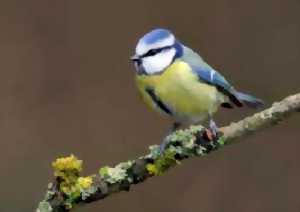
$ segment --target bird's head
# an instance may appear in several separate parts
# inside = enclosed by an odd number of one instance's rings
[[[146,34],[141,38],[140,38],[138,42],[135,51],[135,55],[131,59],[134,63],[138,73],[141,74],[148,74],[146,75],[158,74],[164,71],[165,68],[172,64],[174,60],[182,55],[183,48],[181,44],[177,40],[173,34],[169,30],[163,29],[154,29]]]

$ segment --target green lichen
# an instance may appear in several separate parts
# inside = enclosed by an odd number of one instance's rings
[[[100,168],[99,173],[101,177],[104,181],[109,183],[111,184],[119,182],[126,180],[129,182],[132,182],[132,178],[128,175],[128,169],[132,167],[133,162],[132,161],[129,161],[121,163],[114,167],[105,166],[105,167]]]
[[[204,147],[199,145],[199,146],[196,147],[195,152],[197,156],[202,156],[206,155],[206,153],[207,149]]]
[[[183,130],[178,130],[173,133],[167,137],[170,137],[168,138],[170,142],[175,141],[179,141],[183,142],[188,141],[196,137],[194,136],[198,133],[203,131],[204,127],[200,126],[191,126],[190,128]]]
[[[151,145],[153,146],[149,146],[150,154],[146,156],[146,158],[150,158],[155,159],[159,157],[160,157],[161,153],[159,147],[159,145]]]
[[[209,151],[216,148],[218,144],[224,145],[225,141],[220,139],[217,143],[208,141],[204,146],[196,143],[197,135],[198,137],[204,128],[200,126],[191,126],[189,129],[176,131],[167,137],[167,144],[165,149],[162,153],[159,145],[154,145],[149,147],[151,153],[139,159],[146,161],[146,171],[151,175],[161,175],[165,173],[165,171],[176,164],[180,163],[180,160],[189,157],[199,155],[205,155]],[[74,203],[80,198],[83,200],[87,199],[90,195],[97,192],[97,186],[92,184],[95,176],[80,177],[80,173],[82,169],[82,161],[77,159],[73,154],[71,156],[63,158],[58,158],[52,165],[54,169],[54,175],[60,179],[59,191],[66,195],[65,203],[65,207],[69,209],[72,208]],[[99,174],[104,183],[113,186],[112,184],[119,185],[123,185],[127,183],[131,184],[137,179],[132,169],[132,168],[135,163],[134,161],[128,161],[119,164],[114,167],[105,166],[99,170]]]
[[[82,191],[81,196],[82,200],[85,200],[92,195],[96,193],[97,189],[97,187],[93,187],[95,186],[89,188],[89,189]]]
[[[181,152],[177,152],[185,155],[190,155],[194,152],[194,148],[198,146],[195,144],[196,136],[199,132],[203,131],[204,128],[200,126],[192,126],[188,129],[184,130],[179,130],[173,133],[166,138],[169,140],[170,146],[174,145],[177,147],[177,151],[178,151],[178,147],[179,146],[181,150],[180,149]],[[180,144],[178,145],[178,141]]]
[[[167,149],[160,157],[155,160],[153,164],[151,163],[147,164],[146,167],[147,171],[152,175],[162,175],[167,169],[176,164],[177,160],[175,158],[176,153],[175,151],[171,149]]]
[[[222,145],[222,146],[226,144],[226,139],[224,137],[220,137],[217,142],[218,142],[218,144]]]
[[[52,212],[53,210],[50,204],[46,201],[41,201],[39,204],[38,208],[37,208],[36,212]]]
[[[55,191],[51,188],[53,188],[53,184],[51,183],[48,184],[48,189],[45,195],[45,200],[49,200],[52,199],[55,194]]]
[[[190,142],[190,140],[192,140],[195,136],[188,131],[190,130],[179,130],[175,132],[168,136],[167,139],[170,143],[171,144],[175,142],[176,142],[180,141],[183,146],[186,142]]]
[[[107,166],[100,168],[99,173],[100,176],[96,175],[84,177],[80,176],[82,168],[82,161],[77,159],[74,155],[58,159],[52,163],[55,175],[59,184],[55,186],[62,195],[64,199],[63,205],[67,209],[73,208],[74,204],[87,200],[90,196],[96,194],[99,190],[103,196],[105,196],[111,193],[122,190],[128,190],[131,184],[145,180],[148,176],[155,176],[164,174],[170,167],[180,163],[181,160],[194,156],[202,156],[207,154],[211,151],[216,149],[220,146],[225,144],[225,138],[221,137],[218,141],[211,141],[206,138],[202,138],[205,128],[201,126],[192,126],[188,129],[182,130],[178,130],[167,137],[166,140],[167,143],[163,153],[158,145],[149,146],[150,154],[141,157],[137,160],[124,162],[112,167]],[[53,210],[47,201],[53,198],[58,193],[53,191],[53,184],[49,185],[49,186],[45,201],[41,202],[39,208],[43,209],[37,212],[49,212]]]
[[[203,131],[205,128],[203,126],[199,125],[192,125],[192,127],[191,125],[189,129],[190,133],[191,133],[195,135],[196,134]]]
[[[158,145],[150,146],[150,154],[146,156],[154,160],[153,162],[146,165],[146,168],[149,174],[154,175],[161,175],[170,167],[174,165],[180,161],[176,159],[176,156],[183,158],[184,157],[188,157],[196,155],[204,154],[205,148],[195,144],[196,137],[197,133],[201,132],[204,128],[200,126],[192,126],[188,129],[184,130],[178,130],[170,135],[166,138],[168,143],[167,143],[165,151],[161,153]]]

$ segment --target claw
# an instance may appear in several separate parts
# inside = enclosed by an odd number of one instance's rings
[[[209,123],[209,128],[205,130],[205,137],[210,141],[216,141],[219,137],[219,130],[215,122],[211,119]]]
[[[215,140],[214,139],[214,135],[210,129],[206,129],[205,131],[207,138],[211,141]]]

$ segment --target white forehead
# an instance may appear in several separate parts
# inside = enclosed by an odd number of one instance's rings
[[[139,41],[136,47],[136,54],[138,55],[142,55],[148,52],[149,50],[154,49],[160,48],[173,45],[175,42],[175,38],[173,34],[167,30],[159,29],[158,29],[150,32],[143,36]]]

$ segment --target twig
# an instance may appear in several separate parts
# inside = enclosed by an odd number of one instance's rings
[[[269,108],[228,126],[221,128],[222,135],[218,140],[213,141],[208,138],[205,128],[201,126],[193,126],[185,130],[178,130],[167,138],[169,142],[163,154],[159,154],[159,148],[157,145],[149,147],[150,153],[135,160],[126,161],[119,164],[114,167],[102,167],[97,174],[85,177],[80,177],[80,172],[82,168],[82,162],[72,155],[65,158],[60,158],[53,162],[55,181],[49,184],[44,200],[40,202],[37,211],[40,212],[64,212],[69,211],[77,205],[93,202],[104,198],[116,192],[125,191],[129,191],[130,186],[142,182],[148,178],[153,176],[157,176],[162,174],[171,167],[177,164],[182,160],[195,156],[204,156],[215,150],[219,149],[225,145],[242,141],[241,137],[253,134],[255,132],[277,124],[295,112],[300,112],[300,93],[295,95],[290,96],[279,102],[275,103]]]

